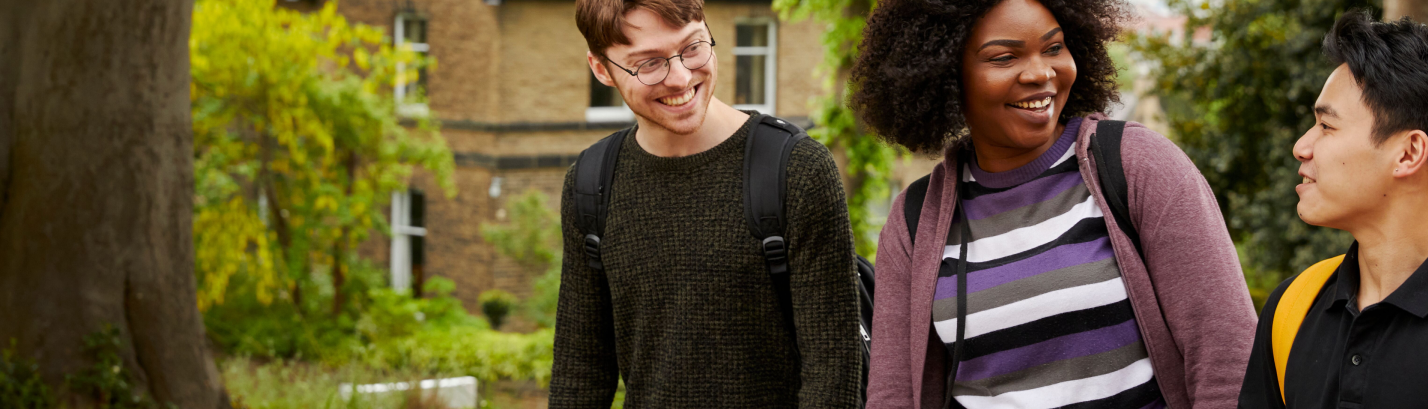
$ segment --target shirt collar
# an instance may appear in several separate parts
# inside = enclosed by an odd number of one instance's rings
[[[1397,307],[1420,318],[1428,318],[1428,260],[1425,260],[1405,282],[1382,302]],[[1357,294],[1360,284],[1360,272],[1357,259],[1358,253],[1358,243],[1354,242],[1350,247],[1342,263],[1336,271],[1337,281],[1333,300],[1335,304],[1342,302],[1346,305],[1352,304],[1351,308],[1357,311]]]

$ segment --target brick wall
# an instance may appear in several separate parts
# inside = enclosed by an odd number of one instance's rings
[[[498,287],[522,298],[529,296],[532,283],[543,271],[525,271],[513,261],[498,254],[480,235],[481,223],[498,223],[507,200],[533,188],[548,195],[551,209],[558,212],[560,193],[569,158],[613,131],[609,126],[581,126],[589,99],[589,79],[585,43],[574,24],[574,1],[507,0],[497,7],[474,0],[343,0],[339,10],[351,20],[387,28],[389,33],[398,12],[411,12],[428,18],[428,43],[437,64],[427,76],[431,111],[444,122],[442,132],[458,161],[454,176],[459,192],[455,198],[445,198],[429,174],[415,174],[411,185],[426,192],[425,274],[453,279],[457,287],[454,294],[472,312],[479,310],[475,300],[481,292]],[[777,114],[792,118],[807,117],[809,98],[822,90],[822,77],[809,75],[822,59],[821,26],[807,21],[796,23],[778,22]],[[733,54],[735,22],[746,18],[775,18],[767,3],[706,2],[706,16],[719,44],[720,83],[714,95],[727,102],[733,100],[735,68]],[[375,233],[359,248],[363,255],[384,268],[389,262],[389,237]],[[493,199],[488,191],[495,177],[501,178],[501,194]],[[538,167],[530,166],[547,159],[566,161]]]

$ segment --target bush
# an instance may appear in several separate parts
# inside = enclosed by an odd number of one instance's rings
[[[518,303],[518,299],[510,293],[499,289],[492,289],[484,292],[478,296],[478,302],[482,311],[490,323],[493,328],[499,328],[502,324],[506,316],[514,307]]]
[[[55,399],[48,387],[40,377],[38,366],[33,360],[17,357],[15,351],[15,340],[11,339],[11,346],[0,352],[0,408],[27,409],[47,409],[55,406]]]
[[[101,408],[114,409],[144,409],[158,407],[141,393],[133,388],[130,372],[124,365],[118,353],[123,346],[123,340],[120,330],[107,324],[101,331],[87,335],[84,339],[83,353],[89,359],[95,362],[91,367],[83,369],[79,373],[66,376],[66,383],[73,393],[92,396]]]
[[[558,303],[561,272],[560,263],[558,258],[543,275],[535,281],[532,296],[527,299],[523,307],[525,316],[541,328],[553,328],[555,324],[556,311]]]

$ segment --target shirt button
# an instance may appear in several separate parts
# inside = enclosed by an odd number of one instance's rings
[[[1356,366],[1360,365],[1362,363],[1362,359],[1361,355],[1356,354],[1351,357],[1351,363]]]

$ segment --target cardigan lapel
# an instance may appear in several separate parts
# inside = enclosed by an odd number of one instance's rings
[[[924,202],[920,220],[936,220],[936,223],[919,223],[919,231],[914,233],[916,238],[912,256],[914,270],[910,275],[910,326],[911,379],[916,380],[913,384],[914,407],[920,407],[922,398],[923,376],[931,327],[931,308],[936,287],[937,269],[943,254],[947,235],[953,220],[953,210],[957,201],[956,175],[957,163],[955,149],[948,149],[944,154],[944,162],[936,166],[929,181],[929,191]]]

